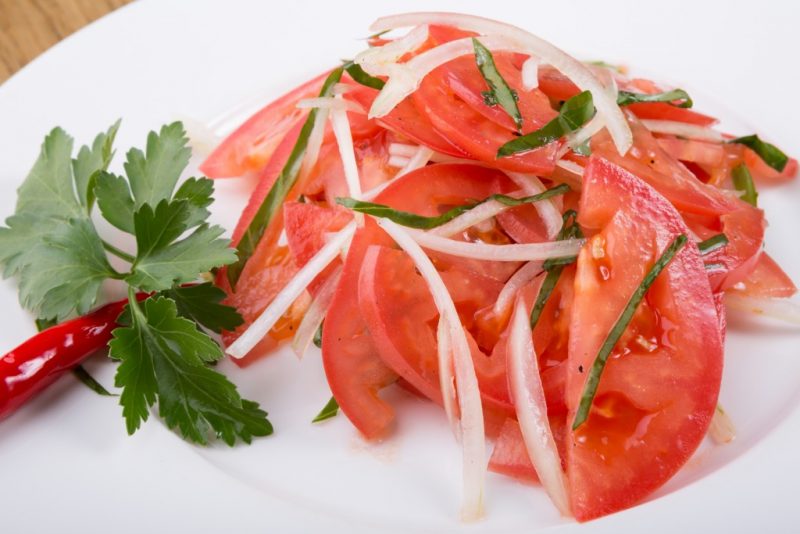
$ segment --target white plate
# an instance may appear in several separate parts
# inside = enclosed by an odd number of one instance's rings
[[[0,506],[3,532],[222,532],[332,531],[337,532],[517,532],[557,525],[558,532],[672,532],[676,531],[779,532],[794,529],[800,414],[796,409],[800,387],[800,335],[796,330],[745,319],[731,320],[722,399],[740,430],[736,443],[700,452],[680,474],[645,504],[582,526],[559,519],[540,491],[490,474],[488,485],[488,518],[475,525],[461,525],[457,519],[460,486],[459,451],[439,410],[398,392],[399,432],[388,444],[365,445],[343,416],[314,427],[308,422],[329,396],[316,351],[299,364],[286,350],[243,372],[224,366],[245,393],[268,409],[277,434],[250,447],[202,450],[185,444],[153,419],[133,438],[127,438],[117,402],[95,395],[67,376],[0,426]],[[244,1],[233,2],[137,2],[70,37],[0,87],[0,214],[12,212],[15,188],[28,171],[46,131],[61,124],[82,143],[119,117],[124,118],[117,147],[141,146],[147,131],[173,119],[189,117],[203,121],[255,97],[270,99],[362,47],[368,24],[380,14],[415,9],[455,9],[503,18],[538,33],[566,49],[599,59],[620,60],[709,95],[792,154],[800,154],[796,128],[800,118],[796,99],[800,78],[790,56],[800,48],[795,22],[800,14],[795,4],[781,4],[778,17],[765,5],[754,11],[750,2],[726,3],[724,8],[699,3],[577,2],[526,3],[408,1],[347,5],[341,2],[283,2],[278,5]],[[800,281],[800,253],[797,246],[799,183],[762,191],[761,199],[771,222],[766,248]],[[10,349],[35,332],[30,317],[16,306],[15,288],[6,281],[0,288],[3,307],[0,346]],[[220,182],[215,217],[231,227],[246,196],[241,183]],[[90,368],[109,385],[114,368],[98,357]],[[703,96],[695,99],[699,109],[718,110]]]

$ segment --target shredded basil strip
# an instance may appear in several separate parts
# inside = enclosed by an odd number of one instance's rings
[[[79,365],[73,369],[72,372],[77,379],[87,387],[96,393],[103,396],[118,396],[112,393],[111,393],[90,374],[82,365]],[[46,319],[36,318],[35,323],[38,331],[40,332],[57,325],[57,321],[54,319]]]
[[[636,93],[625,91],[619,91],[617,98],[617,105],[622,106],[637,103],[645,103],[660,102],[669,104],[681,108],[691,108],[693,105],[693,101],[687,92],[682,89],[675,89],[670,91],[654,94]],[[677,104],[673,102],[678,101],[683,101]]]
[[[579,407],[572,425],[573,431],[581,426],[587,419],[598,387],[601,376],[609,356],[626,329],[639,305],[644,298],[647,292],[658,276],[687,242],[687,236],[680,235],[674,239],[647,273],[639,286],[636,290],[600,348],[587,378],[580,401]]]
[[[385,83],[382,79],[373,76],[364,71],[362,67],[351,60],[344,61],[343,67],[348,74],[353,78],[353,80],[362,85],[372,88],[380,90],[384,87]]]
[[[740,198],[746,202],[754,206],[757,206],[757,202],[758,194],[755,187],[753,179],[746,165],[740,164],[733,169],[732,176],[734,186],[737,190],[742,192]]]
[[[497,158],[505,157],[542,147],[578,129],[591,119],[596,112],[590,91],[584,91],[566,101],[561,108],[558,116],[546,124],[540,129],[514,139],[502,145],[497,152]]]
[[[723,232],[698,243],[697,245],[701,255],[706,255],[718,249],[723,247],[730,242],[727,237]]]
[[[518,131],[521,131],[523,120],[517,104],[518,97],[501,75],[496,66],[491,52],[474,37],[472,40],[477,67],[489,88],[489,94],[485,96],[484,100],[487,101],[486,97],[491,96],[488,101],[499,104],[513,120],[516,126]]]
[[[578,258],[575,256],[561,258],[554,258],[546,260],[543,264],[543,268],[547,273],[538,294],[530,315],[530,321],[531,329],[534,329],[540,318],[545,306],[551,295],[558,281],[565,266],[574,262]],[[563,221],[562,228],[559,232],[556,238],[557,241],[576,238],[582,238],[583,234],[576,220],[578,214],[573,210],[569,210],[563,214]]]
[[[348,197],[336,197],[336,203],[352,210],[377,217],[386,218],[398,224],[412,228],[427,230],[443,225],[460,215],[488,201],[493,200],[511,207],[532,203],[566,193],[570,190],[568,184],[561,184],[538,194],[522,198],[516,198],[500,194],[496,194],[478,202],[455,207],[438,216],[424,216],[408,212],[396,210],[386,205],[356,200]]]
[[[727,142],[730,143],[741,144],[746,146],[755,151],[760,158],[768,165],[777,171],[782,172],[786,166],[789,160],[788,156],[774,145],[763,141],[756,135],[751,135],[733,139]]]
[[[261,238],[295,182],[299,173],[313,127],[318,109],[312,107],[302,127],[298,138],[281,172],[244,233],[237,247],[238,261],[227,268],[227,275],[231,288],[235,288],[237,282],[247,262],[254,252]],[[333,70],[324,82],[320,92],[320,97],[331,96],[334,85],[339,82],[343,73],[343,68],[339,67]]]
[[[322,339],[324,320],[323,320],[314,335],[312,341],[314,345],[318,348],[322,349]]]
[[[317,423],[332,418],[338,414],[339,407],[338,403],[334,397],[331,397],[327,404],[323,408],[316,416],[312,421],[312,423]]]
[[[614,70],[620,73],[624,73],[625,69],[622,66],[611,64],[602,60],[595,60],[591,61],[584,62],[587,64],[606,68]]]

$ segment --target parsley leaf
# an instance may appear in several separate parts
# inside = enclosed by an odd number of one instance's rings
[[[97,135],[91,147],[84,146],[80,149],[76,158],[72,160],[72,168],[77,192],[80,203],[90,211],[94,201],[94,186],[93,182],[96,178],[98,172],[105,171],[114,155],[113,145],[120,123],[119,119],[105,132]]]
[[[226,292],[209,282],[191,286],[176,286],[162,292],[163,295],[175,301],[179,315],[190,319],[210,330],[217,333],[223,330],[232,331],[244,322],[241,315],[232,307],[221,304],[226,296]]]
[[[134,202],[126,180],[122,177],[102,171],[97,176],[94,191],[98,207],[106,220],[117,228],[130,234],[134,234],[133,215],[135,209]]]
[[[121,361],[115,379],[115,386],[125,388],[120,398],[129,433],[135,432],[148,417],[150,407],[158,401],[159,414],[170,428],[179,430],[183,437],[196,443],[206,444],[212,431],[226,443],[233,446],[237,439],[249,443],[253,436],[269,435],[273,430],[264,413],[254,402],[241,399],[234,385],[223,376],[205,365],[221,358],[223,354],[218,345],[190,321],[178,316],[175,302],[165,297],[151,297],[140,306],[132,291],[129,296],[132,320],[131,326],[115,329],[110,346],[110,356]]]
[[[128,283],[145,291],[156,291],[169,288],[174,284],[181,284],[195,280],[198,274],[219,266],[236,262],[236,252],[229,247],[229,240],[220,238],[224,230],[220,227],[203,224],[188,237],[164,248],[157,249],[144,256],[138,255],[131,274],[125,278]]]
[[[155,205],[162,200],[170,198],[181,174],[188,164],[191,152],[188,146],[188,138],[181,122],[177,122],[163,126],[158,134],[150,132],[147,139],[146,154],[138,149],[131,149],[127,154],[127,160],[124,166],[137,207],[147,204]]]
[[[338,414],[339,409],[339,405],[335,398],[331,397],[330,399],[318,414],[312,419],[312,423],[316,423],[324,421],[334,417]]]
[[[214,188],[213,181],[207,178],[188,178],[177,190],[174,195],[174,199],[188,201],[189,216],[186,222],[187,228],[192,228],[200,224],[207,219],[210,213],[206,208],[213,203],[213,198]]]

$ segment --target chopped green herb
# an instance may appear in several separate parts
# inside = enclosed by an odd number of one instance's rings
[[[176,303],[178,314],[183,317],[191,320],[214,332],[219,333],[223,330],[232,331],[244,322],[240,314],[233,307],[221,304],[226,295],[225,291],[208,282],[200,284],[183,286],[175,286],[160,293],[164,296],[168,297]]]
[[[365,71],[364,71],[362,67],[351,60],[344,61],[343,69],[353,78],[353,80],[362,85],[379,90],[384,87],[385,83],[382,79],[372,76]]]
[[[687,236],[679,235],[670,244],[646,274],[643,280],[634,293],[615,324],[604,341],[595,359],[586,381],[575,418],[572,425],[573,431],[581,426],[587,419],[599,384],[600,379],[608,358],[630,322],[637,308],[658,276],[687,242]]]
[[[323,320],[317,330],[312,340],[313,344],[318,348],[322,349],[322,338],[323,332],[324,320]]]
[[[758,194],[752,177],[746,165],[740,164],[733,169],[732,174],[733,182],[735,189],[743,193],[739,196],[743,200],[756,207],[757,205]]]
[[[513,120],[516,126],[518,131],[521,131],[523,120],[517,104],[518,97],[514,91],[509,86],[496,67],[493,57],[489,49],[482,45],[476,38],[472,38],[473,45],[477,67],[489,87],[489,91],[484,94],[484,101],[490,106],[499,104]]]
[[[570,190],[569,185],[561,184],[536,195],[517,199],[506,195],[496,194],[478,202],[455,207],[438,216],[424,216],[397,210],[385,205],[356,200],[348,197],[342,197],[336,198],[336,203],[354,211],[371,215],[376,217],[387,218],[397,223],[407,227],[426,230],[440,226],[483,203],[493,200],[512,207],[532,203],[550,198],[557,195],[563,194]]]
[[[338,413],[339,407],[338,403],[334,397],[331,397],[327,404],[323,408],[312,421],[312,423],[317,423],[335,417]]]
[[[578,129],[591,119],[596,112],[590,91],[585,91],[566,101],[561,108],[558,116],[546,124],[540,129],[514,139],[501,146],[498,151],[497,158],[505,157],[542,147]]]
[[[309,137],[312,131],[318,109],[312,107],[302,127],[298,138],[281,172],[245,231],[238,245],[238,262],[228,266],[227,275],[230,285],[234,289],[244,267],[254,252],[261,238],[275,215],[283,203],[287,195],[297,179],[308,144]],[[333,70],[328,76],[324,82],[320,92],[321,97],[330,96],[333,90],[333,86],[340,81],[344,69],[340,67]]]
[[[546,260],[543,264],[543,268],[547,273],[538,294],[530,315],[530,323],[532,331],[535,327],[547,302],[559,279],[565,266],[576,261],[577,257],[574,256],[566,258],[555,258]],[[568,210],[563,216],[563,222],[562,227],[555,240],[563,240],[577,238],[582,238],[583,234],[577,222],[577,213],[573,210]]]
[[[681,89],[675,89],[670,91],[654,94],[636,93],[625,91],[618,91],[617,104],[621,106],[638,103],[642,103],[663,102],[681,108],[691,108],[693,105],[693,101],[687,92]],[[682,101],[676,104],[675,101]]]
[[[591,156],[590,140],[587,140],[573,148],[573,152],[579,155],[589,157],[587,156]]]
[[[727,236],[723,232],[698,243],[698,248],[702,256],[710,253],[718,249],[723,247],[729,243]]]
[[[758,156],[768,165],[777,171],[782,172],[786,166],[789,160],[788,156],[774,145],[763,141],[756,135],[751,135],[733,139],[727,142],[745,145],[757,153]]]

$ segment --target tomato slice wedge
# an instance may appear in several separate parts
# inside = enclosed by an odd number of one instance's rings
[[[253,115],[223,141],[206,159],[200,166],[200,170],[208,177],[213,178],[239,177],[247,173],[260,171],[269,160],[283,137],[308,111],[296,108],[297,101],[317,95],[329,73],[325,72],[282,96],[269,104]]]
[[[571,430],[567,447],[567,465],[573,513],[581,522],[629,507],[663,484],[685,463],[704,438],[716,405],[721,378],[723,347],[715,303],[697,246],[688,243],[656,279],[607,363],[587,421],[576,430]],[[598,231],[579,253],[571,325],[566,398],[569,409],[568,424],[574,419],[586,379],[598,350],[646,272],[676,236],[689,231],[671,204],[639,178],[606,160],[593,155],[586,168],[579,220],[588,231]]]
[[[731,291],[753,297],[764,298],[787,298],[792,296],[797,292],[797,288],[791,279],[781,268],[767,253],[762,253],[754,269],[741,283],[741,288],[738,284]]]

